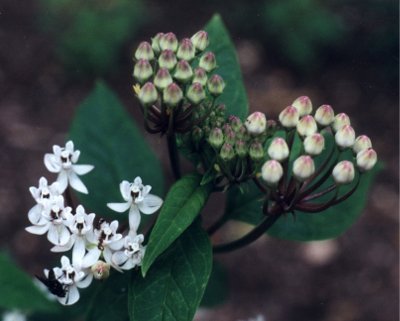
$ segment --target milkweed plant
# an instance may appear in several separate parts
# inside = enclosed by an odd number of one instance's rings
[[[39,311],[43,314],[58,315],[57,320],[84,315],[87,320],[131,320],[137,321],[160,320],[192,320],[199,305],[214,294],[206,289],[209,282],[213,282],[213,256],[243,248],[267,233],[278,238],[301,241],[318,240],[336,237],[347,229],[360,215],[377,162],[377,155],[368,136],[356,134],[349,116],[338,108],[319,102],[316,107],[309,97],[303,96],[284,102],[277,120],[258,110],[249,114],[246,95],[234,47],[219,16],[214,16],[206,27],[189,38],[178,39],[174,32],[159,33],[149,40],[141,42],[133,52],[133,93],[140,106],[144,127],[147,133],[165,137],[171,168],[175,181],[166,191],[160,163],[116,97],[104,84],[100,83],[78,109],[65,144],[55,145],[44,156],[44,166],[51,174],[39,178],[38,185],[29,188],[35,204],[27,213],[27,232],[45,237],[51,244],[51,252],[59,254],[59,261],[34,278],[41,289],[21,307],[10,304],[8,308],[18,308],[27,314]],[[217,243],[212,236],[231,220],[240,220],[254,225],[250,231],[237,239]],[[202,210],[212,193],[225,195],[226,204],[222,214],[208,213],[212,218],[213,224],[204,224]],[[183,173],[179,162],[184,156],[194,164],[190,173]],[[61,305],[70,306],[65,312],[47,297],[57,300]],[[43,298],[42,290],[49,295]]]

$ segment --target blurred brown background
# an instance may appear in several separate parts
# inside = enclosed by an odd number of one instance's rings
[[[311,243],[296,243],[264,237],[249,247],[218,258],[229,273],[230,295],[224,304],[211,310],[200,310],[197,320],[231,320],[246,319],[261,314],[269,321],[354,321],[390,321],[398,319],[398,245],[399,241],[398,226],[398,164],[399,160],[398,111],[398,3],[392,0],[338,1],[296,0],[198,1],[92,0],[88,1],[66,0],[17,1],[1,0],[0,8],[0,246],[9,251],[19,264],[30,273],[39,273],[47,263],[49,243],[22,230],[28,224],[26,213],[33,204],[27,187],[37,184],[39,176],[47,174],[41,159],[53,144],[63,142],[76,106],[87,95],[96,79],[104,78],[140,123],[137,105],[131,93],[131,50],[142,39],[148,39],[159,31],[173,31],[180,37],[189,36],[202,27],[214,12],[220,12],[226,22],[238,51],[252,110],[263,110],[270,119],[300,95],[309,95],[316,106],[329,102],[335,110],[349,113],[357,133],[368,133],[385,167],[371,190],[367,207],[358,222],[337,240]],[[161,157],[166,149],[161,139],[147,136]],[[248,227],[236,224],[235,229],[228,227],[226,232],[230,238]]]

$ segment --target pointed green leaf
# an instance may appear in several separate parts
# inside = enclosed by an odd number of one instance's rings
[[[219,305],[223,303],[226,299],[228,295],[228,277],[226,271],[222,265],[217,261],[213,261],[212,270],[205,292],[202,300],[200,305],[203,307],[211,308]]]
[[[248,100],[235,48],[220,15],[215,14],[205,27],[205,29],[209,34],[210,46],[206,49],[212,51],[216,55],[218,67],[215,72],[222,76],[226,84],[223,94],[219,96],[217,101],[225,104],[227,108],[227,115],[235,115],[241,118],[242,120],[246,118],[248,114]]]
[[[184,232],[163,255],[158,258],[154,265],[145,278],[141,277],[140,273],[133,271],[133,278],[130,286],[129,297],[130,321],[191,321],[200,302],[206,287],[212,267],[212,254],[211,245],[207,235],[196,222]]]
[[[150,236],[142,266],[142,273],[145,275],[156,258],[164,251],[187,229],[197,216],[207,200],[211,190],[210,185],[199,185],[203,176],[196,174],[191,174],[182,178],[173,185],[167,195],[158,218]]]
[[[79,107],[70,130],[70,137],[81,152],[79,163],[84,164],[91,164],[95,166],[94,170],[88,174],[81,177],[89,191],[89,195],[79,194],[79,198],[86,207],[98,214],[121,218],[121,215],[111,211],[106,206],[106,202],[119,202],[123,200],[119,190],[119,185],[122,180],[132,181],[137,176],[142,177],[144,183],[152,186],[155,194],[160,195],[163,191],[163,176],[160,163],[146,141],[142,136],[131,118],[117,98],[103,83],[98,83],[93,91]]]

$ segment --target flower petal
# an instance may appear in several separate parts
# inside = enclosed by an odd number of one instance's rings
[[[52,172],[53,173],[57,173],[61,171],[61,164],[57,157],[53,154],[45,154],[44,159],[44,163],[48,171]]]
[[[38,225],[27,227],[25,229],[27,232],[38,235],[42,235],[46,233],[49,229],[49,224],[45,224],[47,225]]]
[[[110,249],[107,247],[106,246],[103,252],[103,256],[106,263],[111,264],[112,264],[112,253],[111,249]]]
[[[152,214],[158,210],[161,206],[163,202],[163,200],[159,197],[152,194],[148,194],[141,203],[138,204],[139,210],[144,214]]]
[[[136,205],[132,206],[131,207],[129,213],[129,225],[131,230],[137,231],[140,224],[141,216],[140,218],[140,213]]]
[[[131,202],[127,202],[123,203],[107,203],[107,206],[112,210],[117,212],[122,213],[126,211],[130,208],[131,204]]]
[[[30,222],[34,225],[41,225],[45,224],[45,220],[42,216],[41,213],[42,207],[38,204],[37,204],[31,208],[28,213],[28,218]],[[41,224],[38,223],[41,222]]]
[[[51,248],[51,252],[55,252],[56,253],[69,251],[71,249],[75,242],[75,239],[76,235],[71,235],[70,239],[69,240],[65,245],[59,246],[58,245]]]
[[[76,173],[72,171],[71,170],[68,174],[68,176],[69,182],[72,188],[79,192],[86,194],[88,194],[88,191],[86,187]]]
[[[78,160],[80,155],[80,151],[78,150],[77,150],[73,152],[71,158],[72,163],[76,163]]]
[[[84,175],[88,173],[95,168],[94,167],[93,165],[72,165],[73,170],[76,174],[80,175]]]
[[[83,258],[85,254],[85,243],[83,238],[81,237],[76,237],[75,243],[72,252],[72,259],[73,265],[81,265],[82,263]]]
[[[135,267],[136,265],[136,263],[132,260],[134,259],[130,259],[126,261],[125,264],[124,263],[121,267],[121,269],[128,270],[129,270]]]
[[[76,283],[77,287],[81,288],[85,288],[89,286],[91,283],[93,279],[93,275],[92,273],[88,273],[83,279],[77,282]]]
[[[97,262],[101,254],[101,252],[97,247],[88,251],[88,253],[83,257],[81,265],[82,268],[88,268],[90,267]]]
[[[112,256],[112,260],[113,264],[118,265],[116,266],[120,266],[122,265],[128,260],[128,256],[123,252],[125,251],[117,251],[119,252],[115,252]]]
[[[141,176],[140,178],[139,176],[134,179],[134,184],[139,185],[143,184],[142,183],[142,181]]]
[[[72,142],[71,140],[67,142],[65,146],[65,150],[66,150],[72,153],[74,150],[74,145],[73,140]]]
[[[125,201],[131,201],[130,188],[131,184],[127,181],[125,180],[120,183],[120,191],[122,196]]]
[[[79,300],[80,297],[79,292],[75,284],[68,287],[68,292],[65,297],[62,298],[58,297],[57,298],[60,303],[64,305],[71,305],[75,303]]]
[[[59,189],[60,193],[63,193],[66,189],[68,185],[68,176],[66,172],[67,171],[62,170],[59,174],[57,180],[57,181],[59,185]]]

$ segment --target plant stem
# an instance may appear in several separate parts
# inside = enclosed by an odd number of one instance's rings
[[[222,253],[232,251],[238,249],[251,243],[257,239],[267,231],[277,220],[282,214],[276,214],[272,215],[266,217],[260,224],[247,234],[240,238],[236,240],[229,243],[222,244],[214,246],[213,249],[214,253]]]
[[[211,225],[207,230],[208,235],[210,236],[212,235],[224,225],[228,220],[228,216],[224,214],[221,217]]]
[[[175,134],[170,132],[167,136],[168,149],[169,155],[170,163],[174,176],[176,180],[180,179],[181,176],[180,165],[179,157],[176,142]]]

